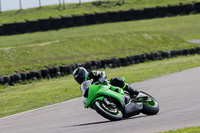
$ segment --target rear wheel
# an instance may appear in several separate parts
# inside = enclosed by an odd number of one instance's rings
[[[109,106],[104,103],[103,102],[98,100],[99,101],[95,101],[95,103],[93,105],[94,109],[98,112],[97,113],[106,118],[113,121],[120,120],[122,119],[123,115],[121,111],[116,107],[118,106]],[[112,104],[114,104],[113,102]]]
[[[159,111],[159,105],[157,101],[151,96],[148,94],[144,92],[140,92],[146,94],[148,97],[148,99],[138,99],[141,100],[143,103],[143,108],[141,112],[144,114],[149,115],[154,115],[158,113]]]

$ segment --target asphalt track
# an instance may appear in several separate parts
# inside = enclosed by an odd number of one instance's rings
[[[124,120],[112,122],[105,119],[99,115],[93,110],[89,109],[84,109],[81,98],[71,100],[57,104],[34,110],[6,117],[0,119],[0,133],[124,133],[148,133],[161,131],[165,131],[171,129],[175,129],[194,126],[200,126],[200,67],[195,68],[172,74],[158,78],[146,81],[133,84],[131,85],[137,89],[145,91],[155,97],[159,101],[160,107],[160,112],[156,115],[152,116],[148,116],[141,114]]]

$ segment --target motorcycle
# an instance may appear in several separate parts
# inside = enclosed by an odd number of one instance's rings
[[[158,103],[153,97],[146,93],[142,91],[141,90],[137,96],[130,96],[130,94],[122,89],[123,88],[116,87],[109,84],[109,81],[105,81],[104,83],[98,83],[100,82],[93,83],[93,78],[92,80],[88,80],[83,82],[81,85],[81,90],[83,95],[84,101],[84,107],[86,108],[90,108],[96,110],[97,113],[106,118],[112,121],[120,120],[124,118],[127,118],[133,116],[138,115],[141,113],[148,115],[154,115],[158,113],[159,111],[159,105]],[[125,78],[121,78],[124,82],[125,82]]]

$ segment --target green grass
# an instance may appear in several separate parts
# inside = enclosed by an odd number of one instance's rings
[[[115,57],[123,57],[137,54],[148,53],[159,51],[163,51],[174,50],[183,48],[187,49],[190,48],[199,46],[197,45],[188,43],[181,39],[177,37],[166,34],[154,32],[138,32],[134,33],[131,32],[127,33],[114,34],[97,36],[81,37],[75,38],[67,38],[63,40],[56,41],[49,45],[29,45],[18,47],[6,49],[5,48],[0,50],[1,54],[0,59],[1,64],[0,68],[0,72],[2,75],[14,73],[15,70],[19,72],[29,70],[37,70],[46,66],[60,65],[65,64],[79,63],[93,60],[110,58]]]
[[[196,22],[200,21],[200,15],[190,15],[188,16],[182,16],[159,19],[146,20],[125,22],[104,24],[71,28],[54,31],[32,33],[20,35],[6,36],[1,36],[0,39],[0,64],[1,62],[0,71],[0,75],[13,74],[15,70],[18,72],[30,70],[37,70],[46,66],[77,63],[93,60],[116,57],[123,57],[136,54],[154,52],[160,50],[164,51],[185,48],[196,47],[200,45],[186,43],[182,38],[187,39],[196,39],[200,38],[200,25]]]
[[[0,117],[2,117],[32,109],[45,106],[81,96],[79,85],[73,79],[72,75],[64,77],[55,79],[47,80],[43,80],[39,82],[36,81],[31,84],[20,85],[5,87],[5,86],[0,88]],[[153,78],[165,75],[176,72],[195,67],[200,66],[200,55],[193,55],[195,56],[179,57],[180,58],[166,59],[161,61],[147,62],[146,63],[112,69],[106,68],[108,69],[101,69],[106,71],[109,79],[113,77],[126,77],[126,83],[132,83],[142,81]]]
[[[162,32],[178,36],[186,40],[189,39],[196,39],[200,38],[200,25],[196,22],[200,22],[200,14],[195,14],[197,15],[192,15],[182,16],[172,17],[160,18],[148,20],[133,21],[125,22],[111,23],[95,25],[71,28],[51,31],[43,32],[31,33],[19,35],[5,36],[0,36],[0,48],[27,45],[37,44],[42,43],[49,42],[57,40],[64,40],[68,38],[75,37],[77,38],[82,37],[95,36],[104,35],[117,34],[123,32],[142,32],[140,31],[147,32],[145,31],[152,32]]]
[[[196,127],[192,127],[180,129],[167,131],[161,133],[200,133],[200,126]]]
[[[58,6],[58,5],[44,7],[40,8],[36,8],[24,10],[12,11],[8,11],[1,13],[0,14],[0,24],[16,22],[22,22],[26,20],[34,20],[43,18],[56,17],[65,16],[78,15],[86,13],[103,12],[107,11],[126,10],[132,8],[136,9],[139,8],[149,7],[162,6],[169,4],[172,5],[182,2],[182,3],[195,2],[200,2],[200,0],[125,0],[125,4],[119,5],[115,4],[120,0],[104,0],[104,2],[107,1],[107,2],[102,4],[98,6],[91,3],[84,3],[80,5],[78,4],[66,4],[66,9],[62,9],[64,8]]]

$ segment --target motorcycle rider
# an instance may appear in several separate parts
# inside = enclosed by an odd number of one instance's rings
[[[84,81],[88,80],[93,79],[93,83],[94,83],[98,81],[101,83],[103,83],[105,80],[107,76],[105,71],[99,72],[101,71],[92,71],[88,73],[86,69],[82,67],[78,67],[78,68],[74,70],[73,75],[73,76],[77,83],[82,84]],[[113,77],[110,81],[110,84],[114,86],[119,87],[123,89],[128,92],[129,92],[130,96],[133,97],[137,95],[138,95],[139,91],[135,89],[134,89],[129,85],[122,80],[122,79],[117,77]]]

